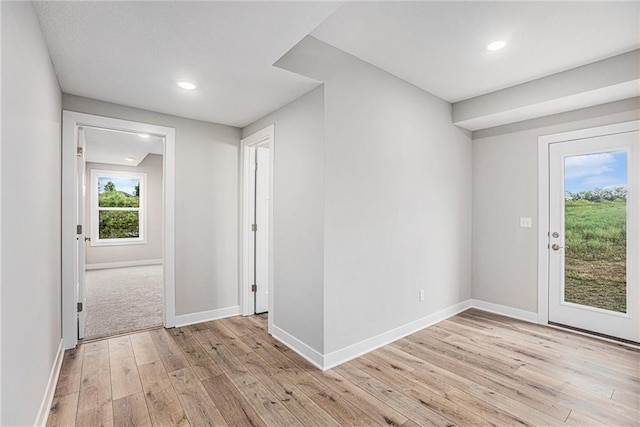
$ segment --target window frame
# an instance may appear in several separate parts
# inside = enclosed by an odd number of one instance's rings
[[[90,174],[91,210],[90,208],[91,234],[90,246],[94,247],[105,246],[115,246],[147,244],[146,229],[146,225],[147,209],[146,205],[147,185],[147,173],[143,172],[132,172],[116,170],[91,169]],[[100,208],[98,205],[99,200],[98,183],[99,178],[103,177],[112,178],[133,178],[139,180],[140,187],[138,208]],[[139,237],[135,238],[121,238],[101,239],[99,236],[99,215],[100,211],[137,211],[139,224]]]

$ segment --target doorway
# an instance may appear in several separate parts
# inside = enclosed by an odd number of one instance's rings
[[[242,311],[243,315],[261,314],[269,312],[268,323],[270,332],[272,323],[273,279],[273,241],[271,232],[273,221],[273,198],[274,126],[272,125],[242,140],[241,154],[242,158],[242,224],[241,241],[241,291]]]
[[[79,212],[84,235],[83,241],[79,241],[79,287],[83,308],[79,315],[79,338],[96,339],[163,325],[162,192],[164,137],[88,126],[79,128],[82,149],[78,154],[80,180],[79,205],[84,212]]]
[[[63,117],[63,336],[65,348],[73,348],[81,338],[97,338],[157,325],[174,326],[174,268],[174,129],[141,123],[65,111]]]
[[[624,124],[540,138],[547,150],[548,188],[546,203],[548,227],[544,231],[546,239],[546,250],[542,260],[547,264],[548,322],[623,340],[640,342],[640,288],[638,278],[640,212],[638,202],[640,197],[638,169],[640,165],[639,156],[639,135],[636,124]]]

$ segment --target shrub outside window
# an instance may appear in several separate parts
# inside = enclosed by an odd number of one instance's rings
[[[146,208],[145,204],[146,184],[146,173],[134,173],[118,171],[91,170],[91,246],[112,245],[137,244],[146,243],[145,228]]]

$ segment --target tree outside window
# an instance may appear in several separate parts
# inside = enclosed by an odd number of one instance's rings
[[[92,170],[92,187],[93,191],[92,218],[92,244],[113,244],[144,243],[144,192],[146,185],[146,174],[111,171],[102,171]]]

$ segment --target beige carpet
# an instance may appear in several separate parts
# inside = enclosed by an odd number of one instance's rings
[[[85,329],[85,339],[92,339],[110,336],[161,325],[163,324],[163,265],[145,266],[86,271],[86,293],[85,308],[86,312]]]

